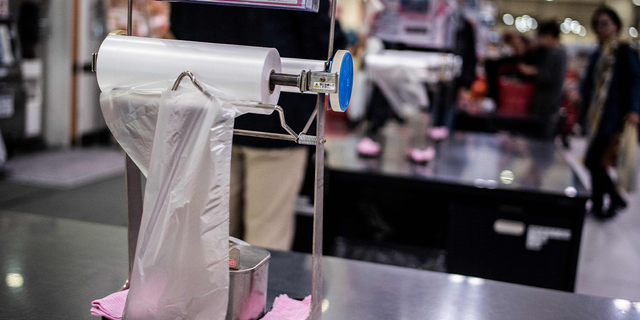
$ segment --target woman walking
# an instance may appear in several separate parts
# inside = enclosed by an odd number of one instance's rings
[[[620,42],[618,36],[622,26],[619,16],[611,9],[607,7],[603,7],[595,11],[592,20],[592,26],[596,33],[599,43],[598,49],[591,55],[585,79],[582,86],[583,111],[587,118],[586,128],[591,138],[585,161],[587,167],[591,173],[592,189],[592,213],[598,218],[611,218],[619,211],[626,207],[626,203],[619,193],[616,186],[607,172],[607,168],[612,162],[618,152],[618,142],[626,124],[632,124],[635,129],[640,121],[640,65],[637,54],[626,44]],[[610,204],[607,210],[603,210],[603,200],[605,193],[610,196]]]

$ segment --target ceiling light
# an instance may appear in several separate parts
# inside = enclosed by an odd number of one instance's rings
[[[586,36],[587,32],[586,28],[583,26],[580,27],[579,35],[583,37]]]
[[[503,15],[503,22],[507,25],[513,25],[514,23],[514,18],[510,13],[509,15],[508,13]]]
[[[581,25],[577,20],[573,20],[571,23],[571,31],[576,34],[578,34],[580,30]]]

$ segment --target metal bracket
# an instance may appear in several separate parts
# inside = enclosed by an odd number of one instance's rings
[[[246,130],[238,129],[234,129],[234,134],[236,135],[256,137],[291,141],[303,145],[316,145],[316,136],[306,135],[306,132],[317,112],[313,113],[308,122],[308,126],[299,134],[294,131],[286,122],[284,111],[281,106],[264,104],[240,104],[234,103],[237,105],[264,109],[276,111],[278,112],[281,126],[288,134],[283,134]],[[178,77],[174,83],[171,90],[176,91],[184,78],[187,77],[191,80],[192,84],[210,100],[214,97],[204,89],[200,84],[193,73],[189,71],[183,71]]]
[[[271,74],[270,79],[270,84],[273,85],[296,87],[302,92],[327,93],[329,94],[338,92],[338,74],[321,71],[303,71],[298,75],[275,73]]]
[[[97,67],[97,62],[98,54],[96,53],[92,53],[92,57],[91,70],[92,73],[96,73]]]
[[[309,72],[308,87],[308,91],[319,93],[337,93],[338,89],[338,73],[320,72]]]

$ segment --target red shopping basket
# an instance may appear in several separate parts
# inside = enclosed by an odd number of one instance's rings
[[[520,79],[503,76],[499,76],[499,103],[497,113],[499,116],[508,117],[527,117],[529,114],[531,102],[536,87],[532,83],[521,81]]]

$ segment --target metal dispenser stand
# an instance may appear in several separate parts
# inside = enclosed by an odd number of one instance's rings
[[[323,92],[318,94],[315,110],[306,125],[302,133],[297,135],[289,129],[289,135],[258,132],[242,130],[234,130],[234,134],[293,141],[300,144],[315,144],[316,148],[314,207],[313,239],[312,254],[312,296],[310,310],[307,320],[320,320],[322,315],[322,268],[323,232],[324,182],[325,130],[325,115],[326,111],[325,104],[326,96]],[[142,176],[140,171],[128,154],[125,158],[125,164],[128,222],[129,275],[131,274],[142,216],[143,208]],[[325,63],[325,72],[329,71],[332,57],[335,33],[336,0],[331,0],[331,18],[328,57]],[[272,74],[271,81],[277,84],[303,87],[295,76]],[[128,0],[127,37],[132,35],[133,0]],[[186,70],[179,77],[176,81],[176,87],[185,76],[189,76],[195,86],[200,87],[192,74]],[[287,129],[282,110],[279,106],[264,106],[280,113],[282,127]],[[305,135],[315,118],[316,122],[316,138]],[[301,76],[306,76],[304,71]]]

